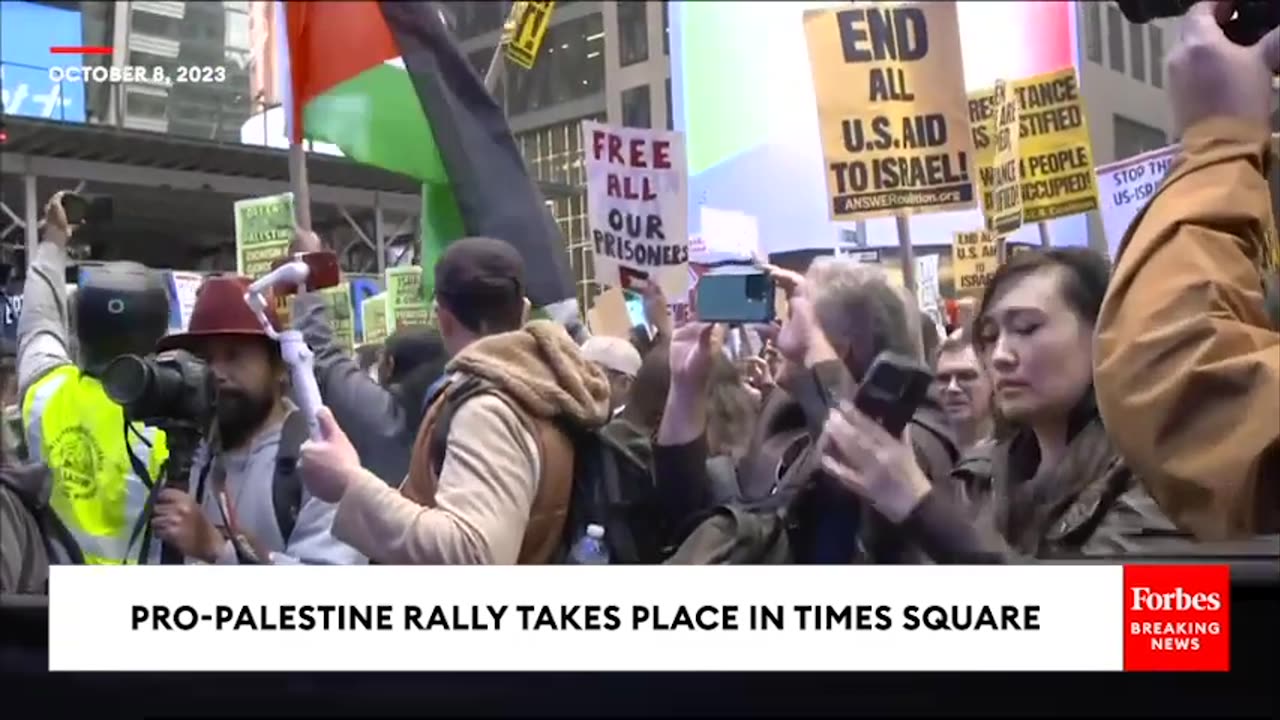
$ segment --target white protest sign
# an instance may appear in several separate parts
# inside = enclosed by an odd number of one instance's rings
[[[594,246],[596,281],[607,287],[632,288],[636,280],[657,280],[667,297],[681,297],[688,291],[687,172],[684,138],[681,133],[658,130],[615,127],[584,120],[583,128],[588,184],[588,221]]]
[[[749,259],[760,252],[758,221],[756,217],[743,212],[717,209],[704,206],[700,207],[700,254]],[[705,258],[694,257],[699,262]]]
[[[1099,209],[1110,254],[1114,258],[1121,242],[1130,225],[1159,187],[1180,148],[1177,144],[1167,147],[1145,153],[1117,162],[1101,166],[1096,169],[1100,204]]]
[[[180,327],[183,331],[187,329],[195,303],[197,293],[204,279],[202,273],[182,271],[172,271],[171,275],[177,303],[180,311],[181,323]]]
[[[939,307],[941,301],[939,279],[939,255],[927,255],[916,258],[916,276],[917,296],[920,308],[936,323],[940,322],[941,317]]]

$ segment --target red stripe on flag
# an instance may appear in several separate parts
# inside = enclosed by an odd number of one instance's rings
[[[49,49],[51,54],[75,54],[98,55],[109,55],[113,53],[113,48],[105,46],[54,46]]]
[[[288,37],[293,106],[293,142],[301,142],[304,132],[302,111],[309,101],[347,80],[401,54],[381,12],[380,3],[363,1],[338,2],[289,2],[284,5]]]

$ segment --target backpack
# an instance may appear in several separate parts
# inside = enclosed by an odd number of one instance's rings
[[[84,564],[83,556],[73,536],[50,506],[48,495],[50,488],[47,478],[48,469],[41,467],[38,471],[45,474],[44,481],[39,488],[15,479],[8,469],[0,473],[0,560],[10,566],[1,573],[7,577],[0,577],[0,593],[43,594],[47,585],[49,564]],[[16,583],[14,587],[6,586],[9,581]],[[33,466],[27,471],[37,471]]]
[[[652,473],[598,428],[588,429],[558,420],[557,427],[570,438],[574,451],[574,470],[568,513],[556,557],[558,562],[566,562],[573,545],[585,532],[588,524],[597,524],[605,528],[605,541],[613,564],[657,563],[669,551],[667,525],[664,521]],[[456,412],[468,400],[480,394],[502,394],[501,389],[490,381],[472,376],[465,376],[448,389],[428,442],[434,473],[439,477],[447,454],[450,425]]]

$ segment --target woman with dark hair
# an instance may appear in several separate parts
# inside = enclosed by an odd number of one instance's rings
[[[936,562],[1005,562],[1021,557],[1175,551],[1186,548],[1182,539],[1123,463],[1112,445],[1096,408],[1092,379],[1092,336],[1108,281],[1108,265],[1101,256],[1086,250],[1063,249],[1017,255],[999,269],[985,291],[974,324],[974,344],[993,377],[997,409],[1010,428],[1004,439],[975,448],[953,471],[951,489],[934,488],[916,465],[910,447],[847,404],[832,413],[825,431],[823,467],[913,538]],[[1169,547],[1152,546],[1147,533],[1156,528]]]

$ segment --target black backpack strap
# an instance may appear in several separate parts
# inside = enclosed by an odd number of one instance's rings
[[[286,417],[282,428],[277,452],[272,491],[273,505],[278,527],[286,546],[295,526],[302,501],[303,488],[301,479],[297,469],[301,446],[310,436],[309,426],[305,414],[299,410],[295,410]]]
[[[633,499],[623,488],[621,463],[625,452],[605,434],[598,431],[575,434],[575,465],[580,465],[581,469],[575,468],[575,487],[579,484],[576,480],[594,475],[600,479],[599,489],[603,496],[603,508],[608,512],[608,516],[600,519],[605,527],[605,540],[611,551],[612,561],[616,564],[633,564],[641,562],[641,556],[628,521],[628,514]],[[566,538],[570,543],[577,538]]]
[[[442,470],[448,446],[448,437],[453,417],[465,401],[477,395],[492,391],[497,387],[486,379],[472,376],[466,376],[443,389],[444,396],[442,408],[434,423],[431,435],[428,440],[428,448],[433,464],[432,470],[438,476]]]

